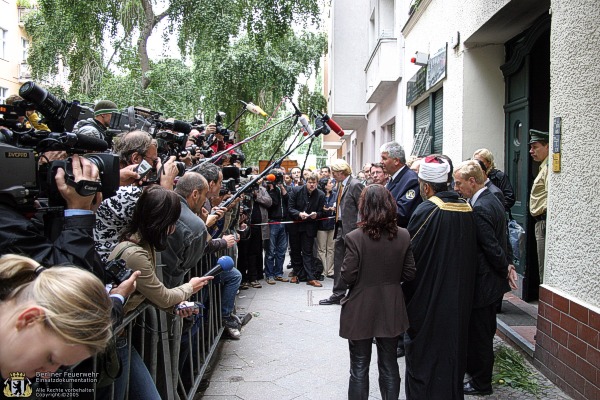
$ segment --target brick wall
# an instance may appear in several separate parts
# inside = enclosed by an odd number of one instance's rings
[[[545,375],[566,393],[576,399],[600,400],[600,314],[543,286],[540,291],[534,363]]]

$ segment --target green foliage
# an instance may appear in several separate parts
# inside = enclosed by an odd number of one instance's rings
[[[522,355],[515,350],[505,346],[500,346],[495,353],[493,383],[501,385],[505,384],[525,391],[537,396],[541,393],[541,388],[532,371],[527,366]]]

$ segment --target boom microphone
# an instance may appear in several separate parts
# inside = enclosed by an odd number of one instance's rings
[[[185,121],[178,120],[174,120],[172,124],[173,128],[174,131],[182,133],[187,135],[191,132],[192,128],[191,124]]]
[[[229,271],[233,268],[234,264],[234,263],[231,257],[227,256],[222,256],[217,260],[217,264],[202,276],[204,277],[211,276],[215,276],[222,272],[223,271]]]
[[[323,120],[338,136],[342,137],[344,136],[344,132],[343,130],[334,120],[329,117],[325,118],[324,116]]]
[[[246,104],[246,109],[254,114],[263,116],[264,117],[268,116],[267,115],[267,113],[260,107],[251,102]]]
[[[299,117],[299,122],[300,122],[302,126],[309,135],[313,135],[314,131],[313,131],[312,127],[310,127],[307,117],[303,115]]]

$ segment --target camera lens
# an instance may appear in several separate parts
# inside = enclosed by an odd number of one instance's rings
[[[36,105],[38,110],[46,117],[54,117],[60,114],[63,103],[45,89],[37,85],[33,81],[29,81],[22,85],[19,91],[20,96]]]

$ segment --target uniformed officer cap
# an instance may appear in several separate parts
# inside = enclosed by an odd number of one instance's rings
[[[533,129],[530,129],[529,133],[530,135],[530,139],[529,144],[531,144],[535,142],[541,142],[548,143],[549,141],[549,133]]]

